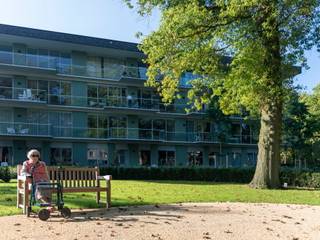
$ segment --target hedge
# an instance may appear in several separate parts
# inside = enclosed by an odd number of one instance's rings
[[[113,167],[109,168],[100,168],[100,175],[112,175],[113,179],[122,180],[173,180],[196,181],[222,182],[245,183],[249,183],[253,176],[255,169],[253,168],[229,168],[225,169],[207,168],[198,168],[194,167],[184,168],[166,168],[144,167],[134,168]],[[285,181],[290,186],[314,188],[320,188],[320,171],[316,170],[298,170],[291,168],[281,168],[280,179],[282,185]],[[0,179],[4,181],[8,181],[8,171],[9,171],[11,179],[16,179],[16,167],[0,167]]]
[[[112,175],[113,179],[134,180],[175,180],[198,181],[224,182],[241,183],[249,183],[253,177],[255,169],[253,168],[230,168],[226,169],[204,168],[116,168],[100,168],[101,175]],[[320,171],[295,170],[295,169],[284,168],[281,169],[280,178],[281,184],[286,182],[290,186],[314,188],[320,188]]]
[[[254,169],[250,168],[230,168],[226,169],[204,168],[147,168],[143,167],[141,168],[101,168],[100,171],[101,175],[106,175],[104,174],[112,175],[113,179],[142,180],[177,180],[200,181],[228,182],[248,183],[252,178],[254,173]]]

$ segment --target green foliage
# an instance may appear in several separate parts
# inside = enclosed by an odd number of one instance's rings
[[[11,178],[11,175],[9,167],[0,167],[0,179],[5,182],[10,182]]]
[[[180,76],[188,70],[205,77],[193,80],[189,96],[193,98],[193,102],[199,106],[199,102],[208,102],[210,98],[216,95],[220,96],[220,106],[225,113],[235,113],[239,112],[240,107],[244,106],[253,113],[259,112],[259,108],[271,99],[283,98],[293,82],[287,79],[297,71],[290,66],[298,63],[305,66],[304,50],[309,49],[314,45],[319,45],[319,21],[319,0],[301,0],[272,2],[256,0],[209,1],[199,0],[137,0],[137,6],[140,14],[150,14],[153,8],[158,8],[163,12],[159,29],[143,39],[141,48],[147,56],[147,62],[150,66],[148,72],[148,85],[157,87],[165,101],[169,102],[177,96]],[[165,77],[161,82],[157,81],[159,74]],[[130,6],[131,0],[125,0]]]
[[[294,186],[312,188],[320,188],[320,172],[316,172],[303,170],[304,171],[297,171],[293,170],[289,169],[291,170],[283,170],[280,175],[282,182],[287,182],[289,186]]]

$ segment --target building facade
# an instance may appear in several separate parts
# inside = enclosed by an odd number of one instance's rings
[[[188,72],[181,79],[181,98],[170,105],[163,104],[154,89],[145,87],[146,67],[142,62],[143,55],[137,48],[137,44],[111,40],[5,25],[0,25],[0,161],[13,165],[20,163],[25,160],[27,150],[33,148],[39,149],[43,160],[49,164],[89,166],[119,166],[128,167],[151,166],[197,166],[221,168],[226,167],[246,167],[255,165],[257,154],[257,134],[239,118],[231,118],[229,122],[229,130],[222,141],[217,134],[218,124],[212,119],[208,119],[205,105],[201,111],[185,112],[188,107],[187,91],[189,86],[186,82],[194,77]]]

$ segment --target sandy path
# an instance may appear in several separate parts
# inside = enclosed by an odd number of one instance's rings
[[[153,206],[146,206],[123,208],[113,208],[109,210],[100,209],[96,210],[82,210],[74,211],[71,219],[65,220],[57,216],[50,218],[47,222],[43,222],[34,217],[28,218],[21,216],[0,217],[0,239],[7,240],[14,239],[53,239],[57,240],[110,239],[138,240],[142,239],[165,240],[191,240],[212,239],[223,240],[227,239],[244,240],[271,240],[278,239],[305,240],[309,239],[320,240],[320,206],[290,205],[264,204],[226,203],[200,203],[198,204],[180,204]]]

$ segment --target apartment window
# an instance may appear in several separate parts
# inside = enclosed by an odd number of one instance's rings
[[[12,97],[12,80],[11,78],[1,77],[0,78],[0,99],[11,99]]]
[[[115,159],[113,164],[117,166],[124,166],[126,162],[126,160],[127,150],[126,150],[120,149],[122,150],[117,150]]]
[[[39,50],[35,49],[28,48],[27,51],[27,64],[28,66],[32,66],[37,67],[38,65],[38,51]]]
[[[8,64],[12,64],[13,61],[12,48],[11,46],[2,46],[4,45],[0,46],[0,62],[3,63]]]
[[[242,143],[244,143],[248,144],[252,143],[251,131],[250,126],[244,123],[242,123],[241,126],[241,133]]]
[[[139,119],[139,138],[142,139],[152,139],[152,120],[148,119]]]
[[[51,151],[51,156],[50,161],[51,159],[51,165],[71,165],[72,163],[72,149],[70,148],[51,148],[50,153]]]
[[[71,59],[71,58],[70,54],[66,53],[61,53],[60,56],[59,69],[59,73],[66,74],[72,74]]]
[[[151,152],[148,150],[142,150],[141,152],[140,150],[139,158],[139,162],[141,166],[150,166],[151,162]]]
[[[108,118],[107,116],[99,115],[94,115],[90,114],[89,116],[88,114],[88,131],[89,137],[100,138],[107,138],[108,134]]]
[[[209,152],[208,158],[209,162],[209,166],[211,166],[215,168],[218,168],[219,164],[218,166],[218,153],[216,152],[211,152],[210,154]]]
[[[228,154],[228,163],[227,167],[233,168],[238,167],[242,166],[241,165],[241,154],[238,152],[232,152]]]
[[[71,84],[72,83],[68,82],[50,81],[49,83],[50,103],[50,104],[61,105],[70,105],[71,103]]]
[[[241,129],[240,124],[238,123],[232,123],[231,126],[231,135],[230,142],[235,143],[240,143]]]
[[[118,106],[123,107],[127,105],[127,92],[126,88],[113,87],[109,87],[108,92],[108,98],[107,102],[108,106]]]
[[[49,117],[47,112],[37,111],[32,110],[28,110],[27,115],[27,122],[25,130],[29,132],[32,135],[49,135],[50,128],[49,127]]]
[[[153,120],[153,139],[164,139],[165,135],[166,123],[166,121],[162,119],[156,119],[158,120]]]
[[[108,157],[107,150],[101,147],[96,147],[98,148],[88,148],[87,153],[87,158],[89,162],[89,166],[103,166],[107,165]]]
[[[189,151],[188,154],[188,160],[189,166],[199,166],[203,165],[203,155],[202,151]]]
[[[39,49],[38,51],[39,57],[38,55],[39,67],[44,68],[48,68],[49,66],[49,55],[48,57],[49,51],[46,49]]]
[[[60,53],[57,51],[49,51],[49,68],[56,69],[58,61],[59,61],[59,57]]]
[[[72,113],[68,112],[51,112],[50,115],[50,124],[51,122],[54,126],[54,134],[55,136],[66,137],[71,137],[72,135],[73,130],[72,125]]]
[[[12,147],[8,146],[0,146],[0,162],[1,166],[13,165],[11,164],[13,164],[13,160]]]
[[[109,120],[110,136],[113,137],[117,138],[120,137],[126,137],[127,135],[127,118],[125,117],[110,117]]]
[[[174,166],[175,164],[175,152],[173,151],[159,151],[158,154],[158,165],[161,166]]]
[[[243,167],[254,167],[256,165],[257,159],[257,153],[255,152],[249,152],[247,153],[247,157],[246,161],[247,160],[243,165]]]

